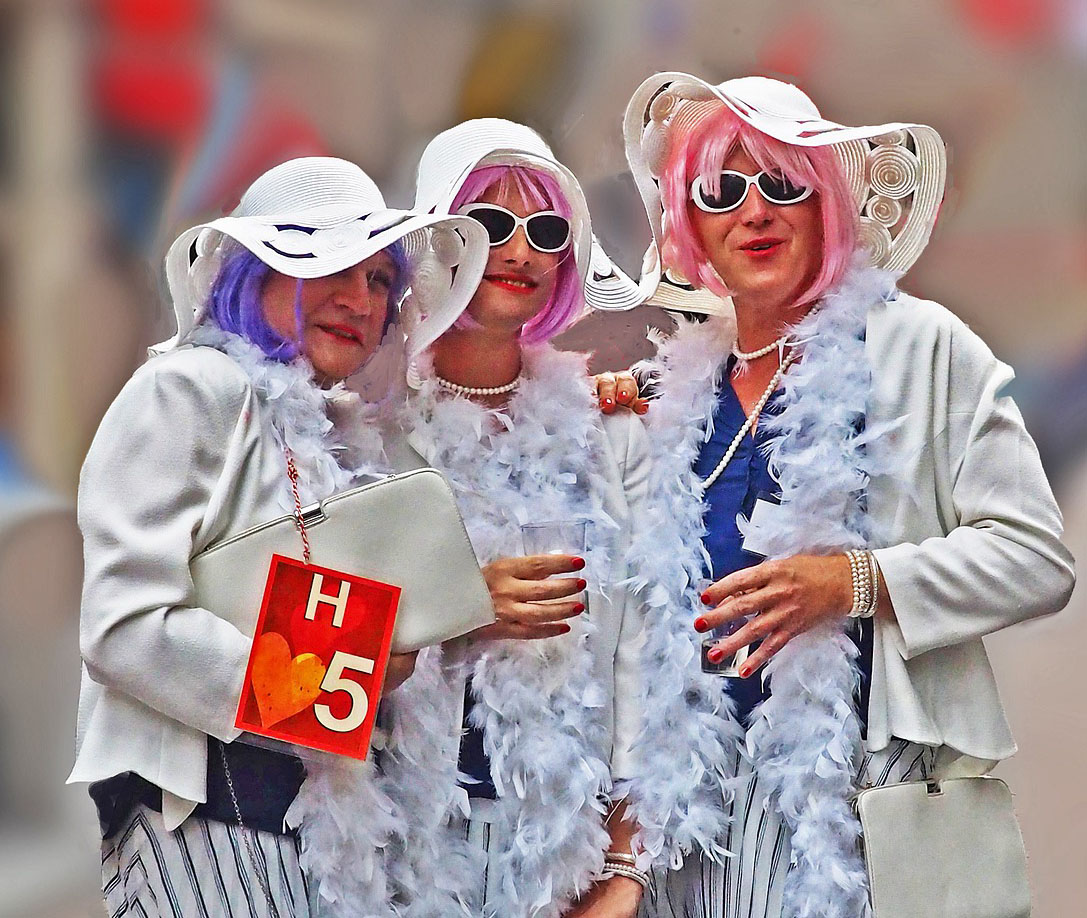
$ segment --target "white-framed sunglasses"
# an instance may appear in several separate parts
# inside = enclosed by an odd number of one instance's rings
[[[466,205],[458,210],[458,215],[469,216],[481,224],[486,230],[491,247],[502,245],[513,237],[518,227],[523,227],[528,243],[538,251],[549,254],[561,251],[569,245],[571,234],[570,220],[554,211],[541,211],[522,217],[499,205],[479,202]]]
[[[771,204],[786,205],[798,203],[808,198],[813,192],[813,188],[795,185],[784,176],[764,171],[751,175],[732,170],[723,170],[720,175],[719,188],[716,194],[710,193],[703,183],[703,176],[696,177],[690,187],[690,197],[699,209],[709,213],[724,213],[738,208],[745,200],[751,186],[755,186],[762,197]]]

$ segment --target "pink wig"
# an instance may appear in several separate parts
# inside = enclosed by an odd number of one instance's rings
[[[664,211],[663,228],[663,261],[679,270],[693,285],[706,287],[721,297],[731,293],[712,267],[688,215],[689,189],[694,178],[701,175],[708,190],[717,193],[724,160],[739,147],[763,170],[780,174],[795,184],[813,188],[818,196],[822,216],[823,256],[820,268],[810,287],[797,298],[797,306],[815,302],[841,279],[857,243],[857,207],[836,156],[829,147],[804,148],[783,143],[751,127],[723,103],[719,110],[698,123],[693,129],[673,135],[661,179],[661,192]]]
[[[497,185],[500,194],[505,195],[516,190],[527,204],[545,210],[553,210],[568,219],[572,218],[572,209],[554,177],[542,171],[520,166],[495,165],[479,167],[470,173],[458,191],[450,207],[453,214],[466,205],[480,200],[487,191]],[[522,327],[519,339],[526,344],[534,344],[548,340],[564,330],[581,315],[585,306],[583,285],[575,258],[572,238],[558,266],[558,276],[551,296],[541,311]],[[456,327],[478,327],[466,311],[454,323]]]

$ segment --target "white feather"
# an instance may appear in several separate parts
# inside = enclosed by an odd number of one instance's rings
[[[646,584],[660,583],[647,594],[658,611],[647,657],[646,725],[640,747],[643,775],[629,790],[651,855],[671,854],[672,864],[694,844],[714,856],[721,826],[708,776],[725,755],[715,759],[705,730],[676,728],[683,720],[674,700],[685,679],[690,707],[686,722],[713,726],[714,743],[736,742],[751,759],[791,831],[794,866],[787,880],[783,913],[791,918],[856,918],[867,911],[867,877],[856,848],[859,826],[849,806],[861,736],[853,699],[858,680],[856,647],[840,626],[823,626],[794,639],[771,660],[772,696],[755,710],[751,727],[745,738],[725,698],[699,678],[691,622],[698,607],[693,588],[704,562],[701,489],[691,468],[699,449],[710,435],[721,372],[736,333],[726,320],[711,319],[702,325],[687,324],[661,347],[655,362],[663,395],[650,414],[659,467],[652,491],[656,499],[646,537],[635,544]],[[870,475],[895,473],[893,463],[880,447],[885,430],[858,431],[871,395],[871,373],[863,347],[868,308],[894,293],[893,277],[867,267],[859,257],[840,286],[791,331],[803,354],[782,379],[781,413],[763,418],[764,429],[773,433],[768,459],[782,489],[782,511],[758,531],[774,558],[809,552],[824,553],[880,544],[860,495]],[[718,776],[717,805],[732,791],[729,776]],[[691,825],[694,806],[707,815]]]
[[[460,664],[471,677],[475,701],[471,722],[481,728],[498,794],[495,837],[507,839],[505,847],[492,848],[490,869],[502,877],[497,901],[489,902],[489,911],[505,918],[557,918],[600,872],[608,837],[603,827],[604,797],[610,789],[609,742],[601,715],[602,696],[593,676],[594,630],[591,614],[572,621],[570,634],[541,641],[496,641],[471,648]],[[585,578],[605,594],[622,586],[605,583],[617,525],[605,512],[596,489],[599,457],[591,446],[603,440],[602,421],[587,380],[584,357],[541,346],[525,348],[523,381],[505,411],[497,411],[439,391],[426,358],[420,361],[423,383],[414,404],[418,415],[412,441],[429,462],[447,473],[480,563],[522,553],[520,524],[583,517],[592,521]],[[475,886],[464,898],[478,902],[484,872],[478,865]],[[446,725],[459,738],[459,723]],[[456,743],[447,749],[455,757]]]

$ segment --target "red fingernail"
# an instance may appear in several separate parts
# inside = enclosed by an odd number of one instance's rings
[[[708,592],[703,592],[700,597],[701,603],[708,605],[712,603],[712,600]]]
[[[713,648],[707,652],[707,659],[714,664],[721,662],[725,655],[724,651],[718,648]]]
[[[585,611],[586,607],[583,603],[577,603],[574,607],[574,614],[580,614]]]
[[[580,570],[584,568],[586,564],[586,562],[583,558],[577,557],[572,561],[572,566],[574,570]]]
[[[749,676],[752,670],[750,666],[745,665],[738,669],[740,677],[745,678]]]
[[[577,579],[577,585],[578,591],[582,591],[586,589],[587,585],[587,581],[583,579]]]
[[[695,631],[702,632],[708,631],[710,627],[708,621],[703,617],[697,617],[694,622]]]
[[[614,404],[614,400],[610,398],[605,398],[602,403],[606,406],[610,406]]]
[[[572,630],[570,625],[564,624],[560,626],[561,629],[559,633],[560,635],[569,633]]]

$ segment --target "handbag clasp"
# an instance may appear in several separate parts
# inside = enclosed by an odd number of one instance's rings
[[[317,502],[308,506],[301,508],[299,514],[303,524],[307,527],[314,526],[325,521],[327,517],[321,503]]]

